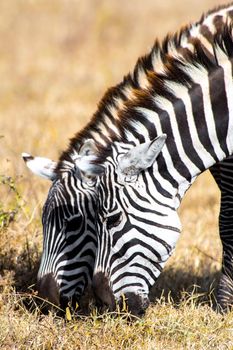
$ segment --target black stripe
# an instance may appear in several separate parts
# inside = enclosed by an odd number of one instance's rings
[[[137,277],[143,280],[149,285],[150,285],[150,284],[147,278],[143,275],[139,273],[133,272],[134,273],[128,272],[123,272],[122,274],[118,276],[115,280],[112,281],[113,285],[117,283],[119,281],[125,278],[126,279],[131,276],[137,278]],[[132,284],[131,285],[132,287]]]
[[[111,273],[113,276],[115,272],[119,270],[126,265],[128,265],[130,261],[131,261],[136,257],[138,257],[140,260],[140,257],[147,260],[148,261],[152,264],[161,272],[162,270],[162,268],[160,264],[151,259],[147,256],[141,252],[135,252],[129,257],[121,263],[120,263],[115,267],[112,269]]]
[[[200,171],[200,172],[204,170],[205,168],[204,164],[202,160],[199,156],[193,144],[192,136],[191,136],[189,128],[188,121],[189,116],[187,116],[185,107],[184,103],[181,99],[174,97],[172,102],[174,106],[174,111],[176,116],[176,120],[181,138],[181,140],[185,153],[188,157],[196,166]]]
[[[211,103],[214,117],[215,121],[216,129],[217,136],[221,147],[226,156],[230,155],[227,146],[226,141],[228,129],[229,119],[229,115],[227,99],[225,87],[224,76],[224,71],[222,67],[218,67],[218,68],[214,73],[210,74],[209,79],[209,87]]]
[[[142,264],[140,264],[135,262],[135,263],[132,264],[131,267],[136,267],[146,271],[151,278],[155,281],[157,277],[153,272],[152,270],[151,270],[146,266]],[[161,269],[158,271],[161,272]],[[157,270],[156,272],[158,272]]]
[[[154,171],[153,167],[149,167],[151,168],[148,168],[148,172],[153,182],[154,186],[155,186],[157,191],[164,196],[164,197],[169,198],[171,199],[172,197],[171,193],[170,193],[166,190],[164,189],[160,183],[156,178],[154,175]],[[149,188],[148,189],[149,191]]]
[[[133,283],[129,284],[124,284],[124,285],[119,287],[118,289],[114,290],[114,292],[115,294],[119,292],[121,290],[128,287],[142,287],[144,286],[140,283]]]
[[[128,232],[129,228],[134,229],[139,233],[153,240],[157,243],[159,243],[164,246],[164,247],[167,251],[168,255],[171,251],[172,247],[163,240],[157,237],[154,233],[152,234],[147,232],[147,230],[142,229],[142,228],[135,225],[132,225],[132,223],[127,222],[124,226],[120,232],[116,232],[114,233],[112,246],[114,247],[119,239],[121,239],[124,234]],[[179,232],[179,230],[173,227],[169,226],[165,226],[152,222],[147,221],[149,220],[138,219],[136,216],[135,219],[143,223],[145,223],[145,225],[150,224],[150,228],[154,231],[156,230],[156,227],[161,228],[162,228],[176,232]],[[129,244],[134,241],[134,239],[127,243]],[[160,256],[158,252],[156,251],[157,252],[157,256]],[[135,238],[138,242],[142,240],[139,240]],[[129,216],[133,216],[132,214]]]
[[[168,208],[175,211],[174,207],[172,207],[157,200],[152,194],[153,193],[150,193],[150,197],[154,200],[153,201],[159,205],[164,206],[162,207]],[[148,180],[147,179],[147,175],[146,173],[142,173],[143,181],[144,182],[147,189],[149,188]]]
[[[158,215],[163,216],[165,216],[152,209],[148,209],[144,207],[141,206],[133,200],[129,194],[127,189],[125,188],[124,187],[123,192],[124,194],[127,198],[131,206],[132,207],[137,210],[144,213],[149,213]]]
[[[142,201],[146,202],[147,203],[151,206],[152,202],[147,199],[142,196],[136,189],[131,186],[131,190],[133,191],[136,196],[136,198],[138,198]],[[155,210],[153,210],[149,209],[150,212],[155,214],[159,216],[167,216],[167,214],[164,214]],[[149,193],[149,189],[147,187],[146,189],[146,193]],[[143,206],[141,210],[144,212],[146,210]],[[138,206],[139,208],[139,205],[137,201]]]
[[[134,238],[129,241],[131,242],[126,242],[122,247],[122,248],[112,255],[110,262],[110,266],[117,260],[127,255],[127,250],[134,246],[138,245],[143,247],[149,250],[158,260],[159,261],[161,261],[161,257],[159,253],[154,249],[150,246],[141,240]]]
[[[190,100],[192,105],[192,111],[194,118],[194,120],[199,139],[203,146],[210,154],[217,163],[218,159],[218,158],[214,150],[214,148],[210,139],[207,124],[208,116],[205,116],[203,100],[203,94],[201,86],[198,84],[194,84],[194,86],[189,91]]]
[[[162,131],[163,133],[167,134],[167,136],[166,145],[170,154],[172,159],[173,165],[179,174],[186,179],[188,180],[186,181],[191,181],[192,176],[188,168],[181,159],[177,148],[175,139],[173,134],[169,115],[166,111],[158,110],[158,112],[160,115],[160,119]]]

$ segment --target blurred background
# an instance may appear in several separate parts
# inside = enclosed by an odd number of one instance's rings
[[[34,155],[44,156],[57,160],[60,152],[66,148],[69,138],[87,123],[96,109],[97,104],[107,88],[121,81],[124,75],[132,70],[138,57],[148,51],[157,37],[161,40],[166,34],[180,29],[182,25],[199,20],[203,12],[225,2],[218,0],[167,0],[163,1],[149,0],[26,0],[0,0],[0,181],[0,223],[4,228],[4,221],[1,217],[5,212],[12,215],[12,224],[1,232],[0,254],[0,277],[6,276],[6,269],[11,275],[11,266],[22,261],[28,261],[25,271],[37,261],[33,254],[38,254],[42,240],[40,223],[42,206],[47,194],[50,183],[31,174],[26,168],[21,158],[21,152],[28,152]],[[213,181],[207,174],[198,183],[190,193],[181,212],[184,229],[187,239],[180,242],[180,248],[188,254],[182,254],[182,261],[187,265],[186,255],[191,257],[192,248],[198,270],[201,260],[206,261],[206,253],[197,254],[199,248],[210,252],[209,237],[200,233],[206,232],[217,237],[217,222],[219,194]],[[221,255],[219,242],[216,238],[211,244],[216,260],[207,260],[218,268]]]

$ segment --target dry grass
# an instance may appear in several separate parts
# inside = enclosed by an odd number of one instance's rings
[[[181,208],[181,216],[184,229],[175,253],[169,262],[151,296],[158,301],[151,305],[145,317],[129,325],[121,314],[111,318],[109,314],[98,318],[95,314],[88,318],[66,322],[53,315],[41,316],[36,308],[32,313],[24,306],[30,302],[30,287],[35,281],[42,241],[40,219],[42,205],[50,184],[32,176],[25,168],[19,153],[26,151],[56,159],[60,151],[66,147],[68,138],[84,125],[95,110],[96,104],[108,86],[116,84],[128,70],[132,68],[138,56],[144,53],[152,44],[155,36],[163,37],[167,32],[177,30],[182,24],[198,19],[203,11],[223,2],[211,0],[172,1],[136,0],[132,1],[118,0],[49,0],[9,0],[0,2],[0,136],[0,194],[0,348],[5,349],[176,349],[233,349],[233,313],[222,316],[214,312],[211,307],[214,302],[214,290],[221,266],[221,247],[217,231],[217,219],[219,207],[219,196],[216,186],[208,174],[201,176],[189,192]]]

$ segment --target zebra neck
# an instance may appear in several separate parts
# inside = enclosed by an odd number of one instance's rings
[[[130,132],[132,122],[135,126],[135,120],[141,123],[135,107],[144,108],[148,108],[148,103],[151,104],[151,98],[159,99],[154,95],[148,96],[147,92],[154,90],[154,83],[158,88],[158,94],[161,95],[159,89],[166,80],[175,82],[180,81],[179,76],[180,71],[178,65],[181,63],[193,72],[198,71],[198,67],[205,70],[209,63],[207,62],[214,62],[218,64],[219,58],[216,61],[216,52],[219,51],[219,45],[223,47],[227,41],[229,50],[229,40],[226,39],[226,33],[231,36],[231,29],[233,13],[233,3],[226,6],[222,6],[215,9],[203,16],[197,23],[184,27],[172,36],[167,36],[161,45],[156,41],[150,52],[146,55],[138,59],[133,72],[124,77],[123,81],[115,87],[109,89],[100,102],[97,110],[92,119],[85,128],[76,134],[71,140],[69,147],[61,156],[57,171],[75,166],[71,155],[78,153],[77,152],[84,139],[91,138],[101,147],[100,153],[104,154],[104,149],[108,148],[112,142],[117,141],[127,140],[127,132]],[[144,130],[140,130],[137,134],[133,131],[138,138],[139,142],[143,142],[143,138],[147,136],[142,134]],[[203,100],[203,108],[205,113],[207,109]],[[192,104],[196,106],[195,111],[197,113],[197,105],[194,100]],[[201,78],[200,74],[196,74],[199,80]],[[225,46],[224,52],[228,51]],[[197,85],[202,82],[198,80]],[[199,115],[203,115],[203,110]]]
[[[161,156],[158,160],[158,168],[164,178],[169,176],[179,184],[181,184],[185,181],[192,183],[193,179],[209,167],[231,155],[233,151],[233,101],[231,97],[231,92],[233,91],[232,76],[232,60],[227,53],[218,47],[215,53],[217,63],[215,65],[210,61],[204,66],[197,66],[193,64],[188,64],[180,69],[180,81],[171,81],[164,79],[164,88],[163,93],[158,94],[155,80],[154,85],[154,90],[151,96],[146,95],[146,100],[151,100],[147,107],[145,105],[139,105],[134,108],[136,116],[131,122],[126,133],[128,141],[136,142],[137,138],[151,139],[163,133],[167,134],[167,140],[162,152]],[[184,82],[182,83],[182,73]]]

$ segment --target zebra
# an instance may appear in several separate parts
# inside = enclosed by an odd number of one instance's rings
[[[93,279],[93,289],[99,303],[113,311],[116,306],[116,299],[120,304],[123,296],[127,299],[129,312],[140,317],[149,305],[149,292],[173,252],[181,230],[181,225],[177,210],[185,193],[201,172],[222,161],[219,186],[222,191],[222,202],[220,218],[220,233],[223,246],[223,269],[218,291],[218,300],[223,309],[233,304],[233,247],[231,227],[228,223],[232,221],[231,173],[227,177],[227,164],[232,162],[233,144],[233,102],[231,96],[233,90],[232,73],[233,49],[232,22],[232,5],[224,23],[222,15],[216,20],[220,27],[215,34],[210,35],[214,25],[213,15],[203,21],[202,36],[207,29],[204,24],[210,22],[208,36],[187,42],[187,33],[182,29],[178,36],[170,37],[165,40],[161,49],[156,47],[146,56],[139,60],[134,71],[135,85],[134,97],[128,98],[119,116],[118,129],[120,136],[112,138],[110,143],[99,148],[99,157],[94,164],[106,166],[98,186],[98,207],[97,224],[98,246]],[[157,70],[153,68],[154,55],[161,58],[160,66]],[[225,199],[230,191],[230,203]]]
[[[74,157],[77,166],[71,171],[66,171],[65,176],[59,176],[56,171],[57,163],[47,158],[41,157],[34,157],[27,153],[23,153],[22,156],[28,167],[32,172],[42,177],[52,181],[52,185],[49,191],[48,196],[43,208],[42,220],[43,228],[43,251],[40,266],[37,277],[37,288],[41,298],[50,302],[43,306],[44,311],[48,310],[50,305],[56,305],[63,309],[67,306],[69,301],[73,301],[74,308],[86,288],[90,285],[93,272],[97,242],[94,223],[95,221],[95,208],[93,204],[96,203],[96,199],[95,182],[89,174],[87,164],[87,160],[93,159],[93,151],[94,145],[93,140],[85,140]]]
[[[178,63],[190,59],[194,56],[193,51],[198,48],[197,63],[200,57],[211,60],[215,54],[213,42],[224,32],[226,24],[232,16],[233,5],[216,8],[204,16],[196,24],[185,27],[172,38],[167,37],[164,41],[162,46],[156,41],[149,55],[143,57],[139,59],[133,72],[125,77],[122,82],[115,87],[109,89],[100,102],[97,111],[87,126],[73,137],[67,150],[62,153],[58,163],[53,163],[49,160],[38,157],[34,158],[29,155],[23,155],[30,169],[37,174],[52,180],[52,185],[43,212],[43,221],[44,243],[41,264],[38,275],[38,288],[41,295],[58,305],[61,299],[66,299],[76,295],[80,296],[91,279],[93,271],[93,257],[96,252],[98,239],[98,249],[96,257],[95,270],[93,285],[97,300],[111,309],[115,307],[115,301],[126,291],[122,288],[119,292],[114,289],[111,278],[112,271],[117,270],[112,263],[107,267],[111,251],[111,245],[104,251],[107,245],[108,232],[105,238],[101,232],[102,225],[106,225],[108,231],[116,231],[122,222],[122,218],[118,211],[112,213],[112,204],[116,199],[115,185],[121,187],[124,194],[128,192],[124,188],[125,182],[128,186],[133,183],[138,184],[138,178],[147,178],[148,174],[152,175],[152,169],[156,167],[157,161],[149,168],[139,174],[117,172],[119,183],[109,170],[110,163],[113,170],[119,158],[134,146],[142,144],[141,152],[164,145],[166,136],[162,134],[150,147],[144,143],[145,139],[153,140],[159,131],[159,124],[151,123],[150,117],[144,118],[141,111],[134,109],[136,101],[142,103],[145,110],[151,105],[150,96],[147,92],[153,80],[153,74],[161,78],[170,65],[177,68]],[[68,212],[70,221],[74,215],[81,216],[80,220],[76,220],[73,238],[86,237],[86,243],[90,234],[89,227],[92,227],[91,234],[93,245],[90,268],[85,280],[89,282],[79,284],[79,267],[71,264],[69,254],[63,252],[70,248],[78,263],[81,256],[78,243],[72,248],[65,241],[65,237],[67,217],[64,213],[73,195],[75,204],[72,213]],[[195,178],[189,178],[188,166],[181,163],[181,169],[175,169],[171,173],[164,174],[168,188],[175,188],[178,179],[184,179],[183,186],[179,187],[175,205],[160,207],[160,200],[168,200],[160,182],[160,177],[156,183],[156,192],[159,188],[159,200],[155,198],[158,216],[161,220],[163,214],[160,210],[166,209],[165,213],[174,227],[174,245],[181,228],[176,211],[184,194]],[[136,307],[141,313],[140,300],[144,300],[143,311],[148,304],[147,293],[143,290],[137,289],[132,298],[128,298],[129,309],[132,313],[136,313]],[[216,179],[222,177],[223,166],[219,172],[216,165],[211,171]],[[222,158],[214,150],[211,154],[215,164]],[[157,157],[161,168],[161,161],[166,168],[167,164],[161,154]],[[50,210],[56,206],[62,206],[63,210],[57,210],[51,217]],[[82,152],[82,147],[91,143],[91,151]],[[134,115],[134,126],[129,124],[128,115]],[[61,205],[57,197],[63,189],[66,195],[61,196],[62,200]],[[167,148],[168,141],[172,142],[169,134],[167,134],[167,141],[163,149],[163,153]],[[134,308],[129,301],[135,299],[136,294],[138,301]],[[152,226],[159,226],[157,215]],[[159,78],[155,83],[162,88]],[[105,186],[107,179],[113,182]],[[130,284],[126,296],[131,293]],[[98,232],[98,237],[93,235],[94,230]],[[201,55],[201,49],[205,50],[205,55]],[[167,244],[168,257],[171,252]],[[138,193],[135,187],[134,197]],[[115,254],[121,254],[120,248]],[[131,207],[132,199],[127,205]],[[52,163],[52,171],[48,171]],[[109,159],[109,154],[115,157]],[[211,164],[205,164],[206,168],[210,166]],[[144,212],[149,212],[143,207]],[[124,128],[124,122],[128,129]],[[90,258],[86,253],[86,259]],[[209,140],[207,136],[207,145]]]

